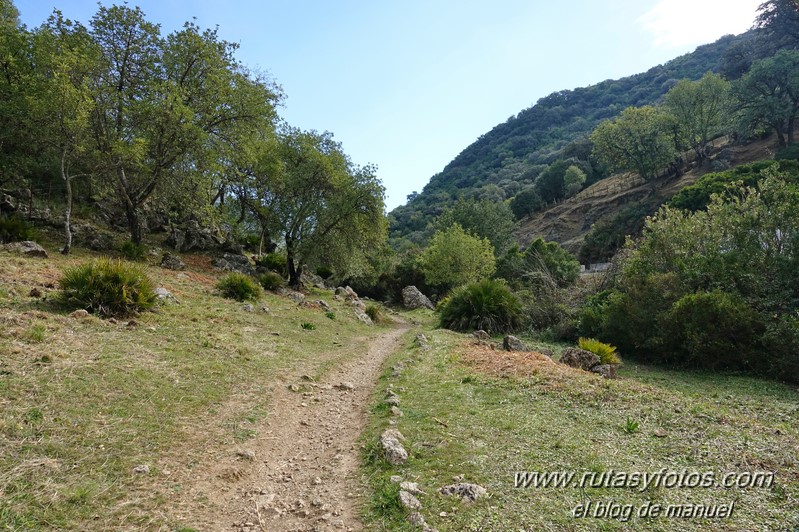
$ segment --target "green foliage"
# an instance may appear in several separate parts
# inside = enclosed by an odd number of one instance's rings
[[[658,205],[648,201],[640,201],[622,207],[609,217],[601,219],[594,224],[585,236],[578,254],[579,263],[588,264],[607,261],[615,255],[618,250],[622,248],[628,236],[633,237],[639,236],[643,228],[647,216],[654,214]]]
[[[528,187],[520,192],[509,201],[509,206],[516,220],[520,220],[526,217],[530,217],[543,207],[543,202],[535,187]]]
[[[287,261],[284,253],[276,252],[265,254],[257,258],[256,265],[277,273],[283,275],[287,275]]]
[[[285,278],[281,274],[274,272],[266,272],[257,276],[257,279],[259,284],[266,290],[271,291],[276,291],[285,286]]]
[[[316,268],[316,275],[326,280],[333,276],[333,270],[330,268],[326,266],[320,266]]]
[[[579,337],[578,344],[580,348],[593,353],[599,357],[601,364],[609,364],[613,365],[622,363],[616,351],[616,347],[592,338]]]
[[[452,294],[441,303],[438,310],[440,314],[440,326],[454,330],[463,331],[482,329],[491,334],[505,332],[510,332],[520,327],[522,316],[522,306],[520,301],[510,290],[504,282],[494,280],[485,279],[476,283],[472,283],[455,290]]]
[[[325,313],[325,315],[328,319],[335,320],[336,318],[336,316],[335,312],[329,311]]]
[[[447,229],[436,232],[429,245],[419,257],[419,266],[429,284],[446,287],[456,287],[485,278],[492,274],[495,268],[494,252],[490,242],[486,239],[482,239],[468,234],[460,225],[454,224]]]
[[[496,276],[516,286],[535,286],[552,283],[561,287],[572,285],[579,278],[580,264],[572,255],[556,242],[546,242],[539,237],[529,245],[523,252],[517,247],[512,248],[498,263]]]
[[[627,417],[626,421],[623,427],[622,427],[624,432],[629,434],[633,434],[639,431],[639,422],[629,417]]]
[[[304,330],[312,331],[316,329],[316,326],[312,323],[308,322],[304,322],[302,323],[301,324],[301,328]]]
[[[121,261],[102,258],[92,262],[65,269],[59,281],[60,300],[70,308],[86,309],[104,316],[125,316],[152,308],[157,298],[155,294],[153,285],[141,266]]]
[[[779,161],[760,161],[747,165],[742,165],[726,171],[706,174],[694,183],[682,189],[669,201],[668,205],[674,208],[695,211],[705,209],[709,203],[713,194],[720,194],[731,189],[733,193],[742,186],[752,187],[756,185],[768,174],[767,170],[772,169],[780,172],[785,180],[799,184],[799,162],[787,160]]]
[[[503,253],[507,250],[513,240],[514,216],[510,207],[503,202],[486,200],[472,201],[461,198],[452,206],[447,208],[437,220],[435,224],[436,229],[442,231],[458,224],[467,232],[476,237],[490,241],[496,255]]]
[[[35,240],[38,236],[38,232],[24,220],[16,216],[0,216],[0,243],[5,243],[30,240]]]
[[[237,272],[233,272],[222,277],[218,282],[216,287],[224,297],[234,299],[238,301],[255,300],[261,295],[261,287],[250,276]]]
[[[645,180],[651,180],[657,177],[664,168],[676,158],[677,153],[672,130],[672,123],[670,117],[655,107],[628,107],[616,118],[600,123],[591,135],[596,156],[613,170],[626,170],[636,172]]]
[[[581,330],[605,340],[612,339],[628,356],[651,362],[708,369],[744,370],[794,380],[798,374],[790,372],[799,364],[799,346],[793,319],[799,309],[799,280],[795,273],[799,264],[799,189],[771,166],[756,188],[739,189],[735,194],[713,195],[706,210],[690,213],[665,207],[647,225],[642,238],[624,253],[613,291],[589,301],[581,316]]]
[[[564,189],[564,194],[567,198],[575,195],[581,190],[587,178],[585,172],[575,165],[567,167],[563,177]]]
[[[147,253],[147,249],[145,245],[141,244],[137,244],[129,240],[123,243],[120,248],[120,252],[127,260],[136,261],[143,261]]]

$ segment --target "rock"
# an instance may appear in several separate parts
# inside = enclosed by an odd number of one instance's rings
[[[439,491],[442,495],[457,496],[466,502],[473,502],[479,498],[487,495],[487,490],[480,485],[468,483],[460,483],[441,487]]]
[[[428,297],[419,291],[415,286],[411,285],[402,289],[402,297],[404,306],[409,309],[427,308],[435,311],[435,307]]]
[[[309,271],[303,270],[301,276],[301,284],[304,286],[312,286],[321,289],[327,288],[324,281],[321,276]]]
[[[360,309],[355,309],[355,315],[358,320],[367,325],[373,325],[373,321],[372,320],[366,313],[359,310]]]
[[[76,310],[69,314],[69,316],[73,318],[80,319],[85,318],[89,316],[89,312],[84,309],[78,309],[80,310]]]
[[[343,391],[351,391],[355,389],[355,385],[349,382],[343,382],[334,386],[334,387]]]
[[[163,254],[162,259],[160,263],[160,267],[167,269],[174,270],[185,270],[186,266],[179,257],[168,252]]]
[[[229,271],[242,273],[247,275],[256,276],[256,271],[250,262],[249,258],[244,255],[226,253],[221,257],[214,261],[214,266],[223,271]]]
[[[654,437],[662,438],[667,437],[668,433],[665,429],[658,427],[653,433]]]
[[[168,303],[180,304],[179,300],[170,292],[165,288],[161,287],[157,287],[154,291],[159,301],[163,302]]]
[[[591,371],[598,374],[603,377],[609,379],[613,379],[617,378],[616,367],[613,365],[605,364],[601,364],[595,366],[591,368]]]
[[[330,305],[325,301],[320,299],[315,302],[322,307],[325,311],[330,311],[331,309]]]
[[[236,451],[236,456],[241,459],[248,461],[254,461],[256,457],[255,451],[248,449],[244,449]]]
[[[398,407],[400,404],[400,399],[396,396],[395,395],[387,398],[385,402],[389,405],[393,407]]]
[[[395,483],[401,483],[403,480],[401,476],[397,475],[392,475],[390,478],[390,482]]]
[[[245,312],[253,312],[255,311],[255,307],[251,304],[249,303],[242,305],[242,310]]]
[[[43,294],[42,293],[38,288],[35,287],[31,289],[29,293],[29,297],[36,298],[41,298]]]
[[[418,488],[418,483],[414,482],[406,481],[400,482],[400,488],[410,493],[415,495],[424,494],[424,492]]]
[[[357,300],[358,296],[356,292],[349,286],[343,287],[340,286],[335,289],[335,295],[341,296],[346,300]]]
[[[387,429],[381,436],[381,444],[385,458],[391,465],[398,465],[406,462],[408,458],[408,453],[401,442],[405,438],[396,429]]]
[[[511,335],[508,335],[503,338],[503,349],[507,351],[520,351],[524,352],[528,351],[527,346],[516,337]]]
[[[411,510],[417,510],[421,509],[421,504],[419,500],[412,494],[404,490],[399,490],[399,500],[402,506]]]
[[[410,524],[415,527],[421,529],[422,532],[438,532],[438,530],[428,525],[425,520],[421,513],[417,511],[412,511],[409,515],[407,519]]]
[[[4,245],[3,248],[7,251],[20,254],[27,257],[35,257],[48,258],[48,255],[45,249],[35,242],[31,241],[23,241],[21,242],[16,242]]]
[[[17,209],[17,203],[16,199],[12,196],[6,193],[0,193],[0,212],[15,212]]]
[[[489,341],[491,338],[489,334],[485,331],[481,329],[474,332],[473,335],[478,341]]]
[[[600,361],[599,357],[595,354],[589,351],[578,348],[566,348],[561,357],[560,362],[569,366],[589,371],[595,366],[599,365]]]
[[[555,355],[554,351],[549,348],[545,347],[536,347],[535,351],[551,359],[553,359]]]
[[[415,342],[417,346],[421,348],[426,349],[430,347],[428,339],[423,333],[417,333],[415,337]]]
[[[133,468],[133,472],[139,474],[148,474],[150,471],[150,467],[147,465],[143,464],[139,464]]]
[[[396,406],[391,406],[391,414],[395,416],[400,417],[404,416],[404,413]]]
[[[196,250],[205,251],[213,249],[221,249],[225,244],[225,240],[209,229],[200,227],[199,222],[190,219],[183,228],[173,228],[170,233],[169,237],[164,241],[164,245],[174,248],[177,252],[184,252],[192,250]]]

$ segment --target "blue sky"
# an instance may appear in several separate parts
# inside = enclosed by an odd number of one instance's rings
[[[241,44],[237,55],[247,66],[268,72],[288,96],[280,113],[289,123],[300,128],[332,131],[356,164],[375,163],[387,190],[388,210],[404,203],[407,195],[422,188],[443,167],[479,136],[555,90],[570,89],[641,72],[727,34],[737,34],[751,27],[759,0],[573,0],[567,3],[536,0],[395,0],[391,1],[341,0],[262,0],[130,0],[167,34],[195,16],[200,27],[218,26],[221,38]],[[39,26],[56,6],[69,18],[87,23],[98,7],[95,0],[15,0],[23,22],[30,27]]]

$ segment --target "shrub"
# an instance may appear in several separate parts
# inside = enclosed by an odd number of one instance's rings
[[[316,268],[316,275],[317,275],[323,279],[326,280],[332,277],[333,273],[332,269],[326,266],[320,266]]]
[[[281,253],[273,252],[260,256],[255,263],[259,266],[266,268],[271,271],[286,275],[287,271],[287,259],[285,255]]]
[[[5,243],[31,240],[35,240],[38,235],[35,229],[22,219],[16,216],[0,216],[0,243]]]
[[[365,312],[370,318],[373,322],[377,323],[383,320],[383,316],[381,308],[377,305],[373,304],[368,304],[365,309]]]
[[[329,311],[325,313],[325,315],[328,319],[335,320],[336,318],[336,316],[335,312]]]
[[[312,323],[308,322],[304,322],[301,324],[301,328],[304,330],[308,330],[312,331],[316,329],[316,326]]]
[[[68,307],[88,310],[104,316],[125,316],[154,307],[157,297],[152,283],[141,266],[122,261],[102,258],[93,262],[66,269],[58,283],[61,290],[60,298]]]
[[[146,247],[142,244],[137,244],[131,241],[125,241],[120,248],[121,254],[127,259],[133,261],[140,261],[144,260],[146,253]]]
[[[518,328],[522,317],[522,306],[520,301],[503,282],[496,280],[483,280],[458,289],[439,306],[441,326],[447,328],[460,331],[482,329],[490,333],[509,332]]]
[[[471,282],[477,281],[490,275],[494,272],[495,268],[494,250],[489,240],[473,236],[467,232],[457,223],[445,230],[436,231],[429,245],[419,257],[419,266],[429,284],[450,288],[461,286]]]
[[[286,282],[282,275],[278,273],[274,272],[265,272],[267,273],[260,274],[257,278],[260,285],[266,290],[275,291],[285,286]]]
[[[580,348],[593,353],[599,357],[601,364],[619,364],[621,361],[616,352],[616,347],[592,338],[586,338],[582,337],[577,341]]]
[[[250,277],[242,273],[234,272],[221,278],[217,284],[217,288],[222,294],[225,297],[241,301],[257,299],[260,295],[261,290],[258,284]]]

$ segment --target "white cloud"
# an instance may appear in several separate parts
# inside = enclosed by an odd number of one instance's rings
[[[676,48],[709,43],[726,34],[739,34],[750,28],[755,18],[757,9],[762,0],[658,0],[655,6],[636,21],[654,36],[654,46],[665,48]]]

